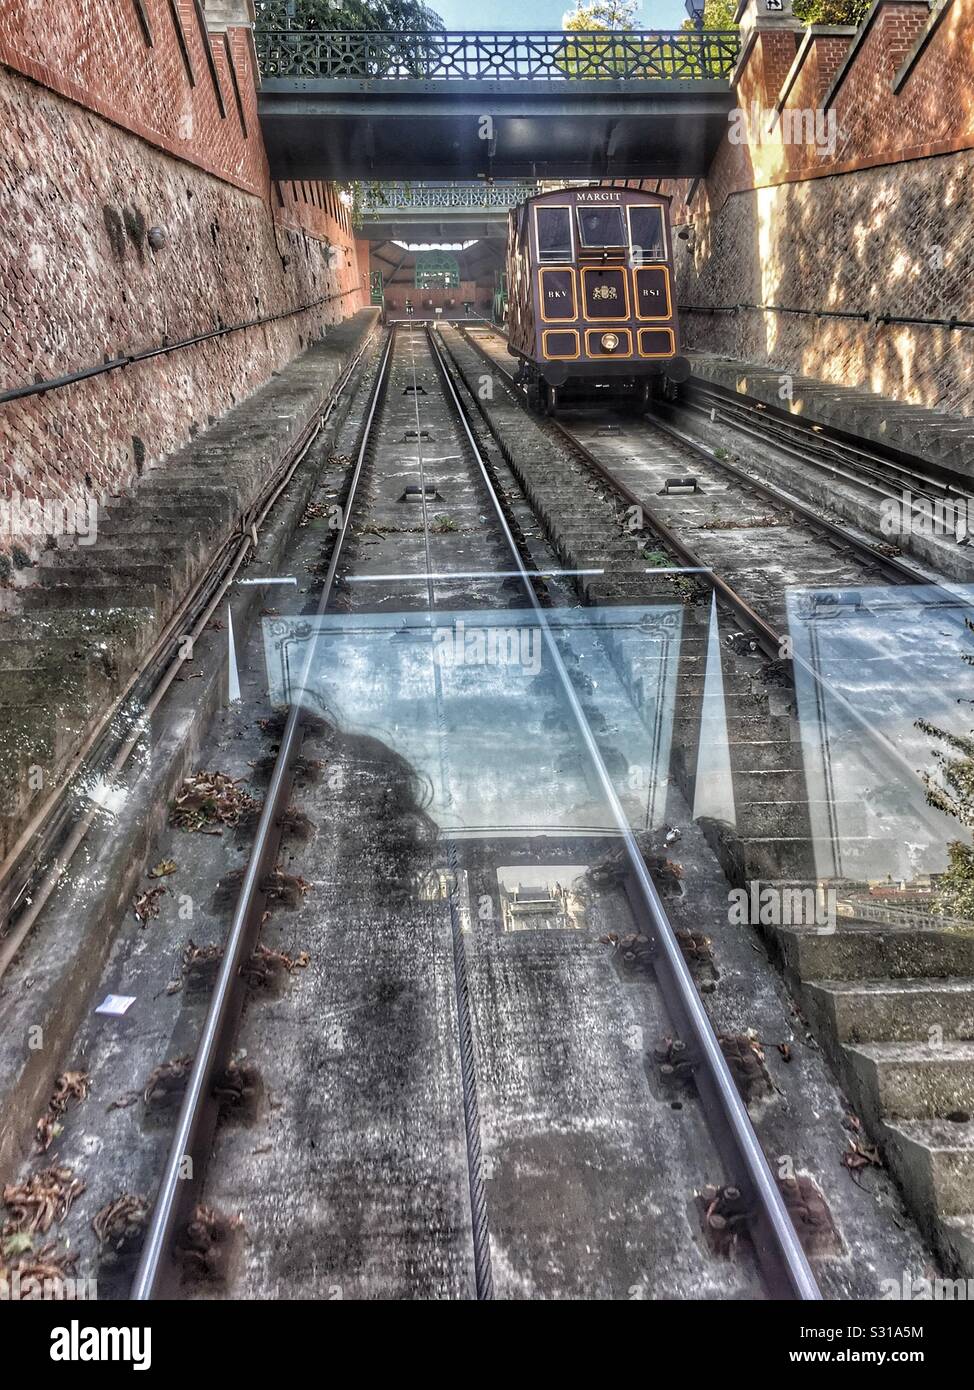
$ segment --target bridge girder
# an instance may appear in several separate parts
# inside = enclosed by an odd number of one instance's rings
[[[477,176],[506,178],[690,177],[706,173],[737,99],[724,78],[642,82],[631,79],[546,84],[524,80],[485,82],[269,78],[260,90],[259,111],[273,177],[283,179],[470,179]]]
[[[388,239],[413,243],[428,242],[456,242],[506,236],[507,210],[484,215],[471,213],[469,209],[458,209],[454,212],[442,209],[428,210],[428,215],[420,217],[417,210],[402,210],[379,213],[367,213],[356,226],[356,235],[371,240]]]

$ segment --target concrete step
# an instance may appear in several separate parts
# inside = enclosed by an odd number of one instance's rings
[[[945,1218],[940,1224],[941,1241],[955,1267],[963,1272],[965,1278],[974,1278],[974,1213]]]
[[[942,979],[880,979],[817,981],[807,982],[804,987],[806,1001],[815,1011],[809,1022],[827,1029],[841,1042],[903,1042],[926,1039],[931,1029],[940,1028],[945,1038],[965,1040],[974,1039],[974,978]]]
[[[641,678],[646,682],[656,684],[675,674],[673,657],[662,659],[648,645],[640,654],[633,645],[627,653],[617,658],[617,667],[623,675],[632,678]],[[680,661],[678,670],[677,693],[688,698],[702,697],[706,689],[706,677],[703,663],[684,663]],[[752,678],[745,672],[725,674],[723,684],[725,694],[748,695],[752,693]]]
[[[49,665],[60,655],[76,655],[91,652],[99,657],[108,669],[133,665],[150,640],[153,630],[152,613],[147,609],[106,611],[68,608],[49,612],[26,613],[0,621],[0,668],[28,666],[40,659]]]
[[[11,809],[6,797],[18,794],[27,777],[27,770],[34,765],[45,770],[57,761],[59,743],[58,728],[48,719],[49,711],[42,706],[35,712],[20,708],[0,708],[0,787],[5,799],[4,811]]]
[[[732,760],[733,781],[735,797],[739,805],[748,805],[764,803],[781,804],[791,802],[807,802],[807,788],[804,770],[800,761],[796,762],[791,754],[794,744],[779,744],[779,756],[785,756],[789,759],[784,765],[758,766],[747,766],[746,760],[741,757],[742,745],[735,746],[741,765],[736,766]]]
[[[73,546],[45,552],[38,561],[38,567],[57,568],[62,565],[75,566],[99,565],[106,558],[124,563],[136,556],[150,562],[176,562],[186,554],[205,553],[202,532],[176,533],[170,526],[151,536],[143,532],[136,532],[99,537],[97,544],[89,547]]]
[[[94,706],[96,699],[110,693],[111,684],[100,666],[74,661],[60,666],[38,666],[20,669],[7,669],[0,671],[0,708],[14,708],[22,706],[43,706],[55,710],[62,708],[81,710]]]
[[[915,979],[928,977],[937,979],[974,977],[974,927],[970,935],[954,931],[858,923],[842,919],[837,931],[828,935],[797,929],[781,929],[779,937],[787,969],[801,980]]]
[[[705,826],[708,839],[717,854],[726,875],[733,886],[742,886],[751,881],[758,880],[775,882],[796,880],[811,881],[815,876],[815,842],[806,834],[760,837],[748,836],[733,828],[716,830]]]
[[[160,562],[147,561],[143,563],[132,560],[115,561],[104,555],[101,563],[95,562],[89,565],[63,565],[42,567],[38,576],[40,584],[47,588],[64,587],[82,589],[92,584],[117,583],[127,586],[154,586],[171,597],[174,589],[178,587],[183,568]]]
[[[813,823],[824,824],[824,809],[817,811],[815,807],[822,807],[822,802],[811,805],[806,800],[757,802],[746,803],[738,791],[737,778],[733,777],[738,832],[744,840],[781,837],[785,839],[810,836]],[[837,807],[841,807],[842,803],[836,803]]]
[[[800,742],[785,738],[773,740],[737,741],[730,743],[730,760],[736,788],[739,777],[754,779],[742,783],[742,797],[749,799],[766,799],[762,797],[750,797],[749,791],[762,785],[762,779],[768,777],[765,785],[771,786],[776,778],[790,775],[799,780],[800,785],[804,785],[804,759],[802,746]]]
[[[193,581],[204,565],[209,547],[202,536],[194,536],[192,545],[162,544],[156,537],[149,542],[144,534],[102,541],[93,550],[47,553],[40,563],[37,579],[40,584],[82,584],[103,582],[105,577],[125,583],[148,581],[181,594],[190,588]]]
[[[771,756],[769,749],[755,751],[752,756],[749,750],[756,744],[772,745],[776,747],[780,744],[791,743],[792,721],[788,716],[770,716],[766,710],[761,716],[748,714],[729,716],[721,722],[721,736],[726,736],[731,751],[732,767],[738,746],[749,751],[745,755],[756,759],[765,755]],[[689,720],[678,715],[674,722],[674,736],[681,742],[690,741],[695,743],[700,731],[700,717]],[[801,750],[801,742],[794,741],[796,749]]]
[[[894,1168],[900,1181],[929,1217],[963,1216],[974,1208],[974,1120],[901,1120],[883,1125],[883,1146],[889,1162]]]
[[[672,585],[664,578],[658,578],[648,575],[644,579],[639,575],[615,577],[607,574],[580,581],[587,603],[595,606],[630,605],[641,602],[649,606],[664,602],[671,603],[680,600]]]
[[[73,710],[54,711],[48,706],[32,706],[0,707],[0,856],[5,855],[17,838],[25,814],[35,800],[41,800],[57,784],[64,767],[77,744],[85,726],[85,718]]]
[[[146,610],[161,618],[170,611],[171,597],[154,586],[129,586],[120,584],[91,582],[77,585],[39,585],[23,591],[22,602],[25,611],[31,612],[61,609]]]
[[[99,528],[99,539],[136,533],[150,533],[170,536],[181,533],[184,527],[187,533],[198,531],[208,535],[223,528],[232,515],[232,509],[227,505],[218,503],[210,499],[185,505],[154,503],[146,498],[143,503],[128,501],[117,509],[113,509],[109,517]]]
[[[949,1042],[933,1047],[920,1043],[874,1043],[844,1047],[846,1063],[856,1082],[854,1090],[873,1098],[875,1110],[886,1119],[944,1119],[948,1114],[964,1112],[969,1115],[974,1109],[974,1042]]]

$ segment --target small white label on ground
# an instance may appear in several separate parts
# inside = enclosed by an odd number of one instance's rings
[[[135,1001],[135,996],[121,996],[109,994],[95,1010],[97,1014],[116,1016],[124,1015]]]

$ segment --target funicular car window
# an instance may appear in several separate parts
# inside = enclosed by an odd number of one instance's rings
[[[570,211],[567,206],[537,207],[537,227],[539,259],[543,261],[569,261],[573,260]]]
[[[586,248],[612,247],[624,246],[627,240],[624,227],[621,207],[616,206],[604,207],[581,207],[577,209],[581,244]]]
[[[642,261],[665,260],[665,247],[661,207],[657,205],[634,205],[629,207],[629,216],[632,246],[634,253],[639,253]]]

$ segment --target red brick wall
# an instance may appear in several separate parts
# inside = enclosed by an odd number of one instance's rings
[[[832,103],[840,135],[834,152],[810,144],[762,146],[752,139],[746,146],[723,141],[697,194],[715,212],[735,192],[797,180],[830,176],[867,167],[974,148],[974,0],[953,0],[944,19],[898,92],[892,92],[892,80],[930,16],[926,5],[886,0],[878,8]],[[766,108],[774,104],[795,51],[795,35],[760,34],[738,78],[738,105],[747,113],[755,102]],[[802,69],[784,102],[785,111],[819,105],[851,41],[822,36],[808,50]],[[663,184],[667,192],[686,193],[689,180]]]
[[[56,4],[6,0],[0,20],[0,391],[75,372],[104,360],[269,315],[288,316],[22,401],[0,405],[0,495],[61,496],[87,486],[100,501],[128,487],[143,464],[161,459],[268,379],[334,322],[366,304],[348,210],[334,188],[320,183],[271,184],[257,117],[254,59],[249,30],[210,37],[226,115],[221,115],[194,6],[187,0],[177,5],[196,86],[190,84],[167,0],[143,0],[154,44],[145,42],[132,0],[61,0]],[[148,243],[147,228],[162,228],[166,242],[156,251]],[[233,57],[242,116],[227,64]]]
[[[931,18],[926,5],[885,0],[875,10],[824,116],[836,122],[836,142],[784,144],[760,139],[750,114],[753,102],[767,109],[780,100],[781,48],[790,36],[760,34],[739,76],[736,96],[747,117],[748,143],[722,142],[705,180],[664,183],[661,190],[672,194],[674,223],[693,222],[694,242],[678,242],[678,297],[683,304],[720,307],[744,303],[861,311],[871,315],[870,321],[787,316],[754,309],[713,316],[685,314],[684,340],[688,346],[765,362],[943,409],[974,413],[974,332],[876,322],[879,315],[974,319],[974,251],[971,246],[969,192],[974,159],[974,0],[952,0],[928,43],[895,92],[892,85],[910,50]],[[781,106],[782,114],[820,110],[853,40],[824,34],[810,45]]]
[[[207,64],[206,45],[193,0],[141,0],[152,34],[151,47],[144,38],[134,0],[5,0],[0,12],[0,61],[166,150],[262,196],[267,188],[267,167],[257,122],[252,43],[247,29],[231,29],[227,36],[242,100],[248,137],[241,127],[223,33],[210,34],[208,44],[217,72],[224,115]],[[176,32],[173,9],[177,14],[196,86],[190,82]]]
[[[491,290],[472,281],[461,281],[457,289],[417,289],[414,284],[398,281],[385,287],[385,303],[388,310],[399,313],[404,310],[406,298],[410,300],[415,309],[442,308],[446,310],[462,310],[464,303],[468,302],[482,306],[486,303],[490,304]]]

